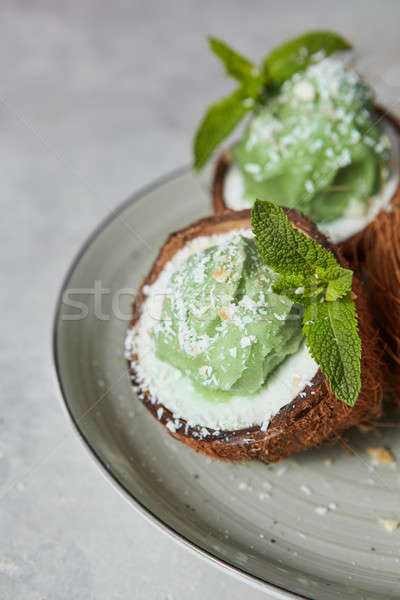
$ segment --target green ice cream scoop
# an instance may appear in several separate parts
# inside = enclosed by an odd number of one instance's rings
[[[297,209],[315,221],[320,223],[335,220],[355,208],[358,214],[368,208],[368,198],[380,191],[382,184],[382,169],[389,160],[389,140],[373,122],[373,93],[357,73],[336,59],[327,58],[287,80],[277,95],[271,98],[252,120],[242,140],[233,149],[234,160],[243,175],[244,183],[244,199],[252,204],[256,198],[267,199],[277,204]]]
[[[157,356],[182,371],[204,392],[209,391],[212,398],[219,399],[232,394],[248,395],[256,392],[262,387],[273,370],[289,355],[297,351],[304,340],[301,327],[302,307],[285,297],[272,293],[272,286],[277,276],[260,258],[253,240],[237,233],[222,243],[190,255],[170,277],[167,294],[163,302],[161,320],[153,330],[153,334]]]

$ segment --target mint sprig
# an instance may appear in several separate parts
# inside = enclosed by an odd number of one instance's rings
[[[322,296],[329,301],[338,299],[346,294],[351,288],[353,274],[351,270],[342,268],[331,253],[316,242],[293,227],[280,207],[270,202],[257,200],[254,205],[252,212],[252,224],[259,253],[264,262],[281,275],[276,285],[282,290],[282,285],[291,283],[290,278],[296,278],[297,284],[296,288],[298,302],[304,297],[304,302],[310,296]]]
[[[263,261],[279,275],[273,289],[275,293],[281,294],[304,305],[303,330],[310,353],[328,379],[331,390],[340,400],[353,407],[359,395],[361,384],[361,342],[358,334],[357,315],[351,293],[353,271],[340,266],[331,252],[303,233],[292,226],[283,209],[267,201],[256,200],[251,217],[252,226],[258,251]]]
[[[338,51],[350,48],[350,44],[342,37],[330,31],[313,31],[285,43],[270,52],[259,67],[245,57],[234,50],[224,42],[214,37],[209,37],[209,44],[211,49],[221,60],[228,75],[240,82],[240,86],[230,95],[210,106],[197,129],[194,142],[194,167],[198,170],[202,168],[222,141],[227,138],[248,113],[253,111],[263,104],[270,93],[274,92],[281,84],[295,73],[306,69],[311,63],[316,61],[318,53],[328,56]]]

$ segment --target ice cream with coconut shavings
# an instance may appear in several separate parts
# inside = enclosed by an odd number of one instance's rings
[[[388,138],[373,122],[373,93],[357,73],[336,59],[326,58],[285,82],[277,95],[271,97],[252,120],[243,138],[233,149],[234,166],[239,170],[243,183],[243,200],[249,207],[256,198],[264,198],[278,204],[297,209],[319,223],[327,223],[347,215],[367,213],[368,199],[381,191],[390,154],[390,144]]]
[[[153,329],[153,338],[157,357],[178,369],[192,381],[203,398],[220,401],[233,395],[250,395],[259,391],[273,371],[290,355],[298,351],[304,339],[301,327],[302,308],[287,298],[272,293],[272,284],[277,276],[262,262],[252,238],[237,234],[230,237],[223,243],[206,248],[189,256],[171,276],[163,303],[161,319]]]

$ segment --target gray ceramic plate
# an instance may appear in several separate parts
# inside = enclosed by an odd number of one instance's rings
[[[170,437],[143,408],[132,392],[123,355],[124,338],[133,291],[147,271],[167,234],[208,213],[210,208],[207,196],[190,172],[184,169],[133,197],[107,219],[89,240],[74,263],[65,281],[57,310],[55,326],[55,358],[60,384],[67,408],[77,429],[95,456],[114,481],[143,512],[178,538],[233,572],[267,589],[273,598],[400,598],[400,529],[392,533],[386,531],[379,519],[400,519],[400,477],[395,465],[374,467],[365,451],[368,446],[388,446],[400,457],[400,446],[396,428],[383,428],[371,433],[356,433],[348,439],[354,455],[346,454],[341,447],[317,449],[271,467],[258,463],[236,465],[220,463],[196,454]],[[96,282],[106,290],[96,304]]]

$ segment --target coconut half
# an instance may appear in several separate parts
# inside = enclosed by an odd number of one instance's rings
[[[288,396],[283,398],[275,387],[278,397],[270,398],[263,414],[259,404],[256,411],[248,411],[247,406],[251,406],[251,399],[245,397],[246,407],[239,406],[237,400],[230,405],[230,409],[238,412],[231,415],[200,409],[194,412],[192,398],[177,398],[183,388],[167,382],[165,387],[158,381],[157,386],[152,384],[160,373],[158,365],[154,364],[154,378],[148,377],[151,364],[145,357],[146,335],[150,336],[147,318],[152,285],[157,290],[157,284],[170,268],[176,256],[196,240],[200,244],[202,239],[210,237],[214,240],[230,232],[250,229],[250,210],[232,211],[205,218],[169,236],[137,293],[133,306],[133,316],[128,332],[126,344],[126,353],[132,384],[139,398],[149,411],[167,430],[175,438],[196,450],[216,458],[233,461],[257,459],[267,462],[275,462],[320,443],[336,441],[345,430],[362,422],[379,418],[382,404],[382,372],[376,332],[372,324],[372,319],[359,282],[354,278],[353,291],[356,296],[356,306],[359,317],[359,329],[362,345],[361,377],[362,383],[360,395],[354,408],[348,407],[332,394],[326,379],[312,359],[297,363],[303,365],[305,379],[299,378],[296,389]],[[343,267],[348,265],[341,254],[308,219],[291,210],[286,210],[292,224],[330,250]],[[283,379],[290,377],[290,361],[293,355],[284,361],[280,369]],[[292,381],[287,381],[284,386],[294,385]],[[271,413],[271,401],[274,408]]]

